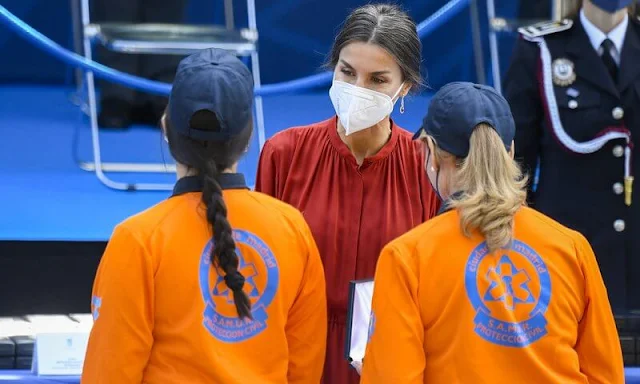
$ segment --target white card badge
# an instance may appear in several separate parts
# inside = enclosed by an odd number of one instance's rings
[[[356,362],[361,363],[363,360],[368,340],[369,327],[369,323],[371,312],[372,300],[374,283],[372,279],[350,282],[348,308],[347,324],[345,347],[345,358],[351,362]]]
[[[88,341],[90,329],[85,323],[68,316],[48,316],[26,316],[34,328],[35,342],[32,363],[32,372],[40,376],[80,376],[82,372]]]
[[[77,333],[45,333],[37,334],[35,342],[32,366],[32,372],[40,376],[53,376],[57,375],[72,376],[80,376],[82,372],[89,334],[79,332]]]

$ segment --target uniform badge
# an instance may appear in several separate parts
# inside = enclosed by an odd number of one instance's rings
[[[493,344],[505,347],[524,348],[547,336],[549,320],[546,313],[553,294],[550,273],[542,257],[528,245],[518,240],[514,240],[511,248],[505,251],[498,257],[490,252],[485,242],[481,243],[470,253],[465,270],[465,285],[467,296],[476,313],[473,319],[473,323],[467,324],[467,329],[473,329],[478,336]]]
[[[560,58],[553,61],[552,65],[553,83],[558,86],[565,87],[570,85],[574,83],[576,79],[576,75],[574,69],[574,63],[567,59],[563,58]]]
[[[225,274],[217,268],[212,267],[210,259],[213,242],[207,243],[202,252],[198,273],[204,308],[201,323],[212,336],[220,341],[227,343],[239,343],[253,338],[265,331],[269,323],[270,306],[278,291],[279,284],[283,277],[272,249],[261,239],[257,235],[244,230],[234,229],[233,237],[237,246],[238,262],[237,270],[245,277],[243,289],[251,301],[253,321],[247,321],[239,319],[234,303],[234,294],[226,283]]]

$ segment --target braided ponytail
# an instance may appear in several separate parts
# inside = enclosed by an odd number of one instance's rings
[[[251,308],[251,303],[248,296],[244,291],[245,278],[238,269],[239,261],[233,236],[233,230],[227,218],[227,208],[223,198],[222,189],[219,181],[220,173],[234,164],[240,158],[247,146],[252,132],[252,126],[247,127],[240,135],[226,141],[217,142],[213,141],[202,141],[183,136],[172,130],[169,113],[165,112],[163,124],[171,152],[176,161],[194,170],[203,180],[202,202],[206,208],[206,218],[212,229],[213,246],[210,257],[211,265],[223,271],[225,283],[232,293],[239,318],[247,318],[252,319]],[[220,123],[215,113],[207,110],[202,110],[194,114],[190,122],[190,127],[201,130],[220,131]]]
[[[251,304],[247,295],[243,290],[245,279],[238,269],[239,263],[239,259],[236,253],[236,247],[230,224],[227,218],[227,209],[222,194],[222,189],[218,181],[219,170],[214,161],[210,160],[205,163],[204,185],[202,199],[206,207],[206,216],[213,229],[213,242],[214,246],[211,253],[211,261],[212,265],[220,268],[225,273],[224,280],[226,285],[232,292],[236,308],[240,318],[252,318],[251,313]]]

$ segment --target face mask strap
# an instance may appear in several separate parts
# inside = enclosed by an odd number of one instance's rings
[[[436,180],[435,185],[434,187],[432,183],[432,188],[434,189],[437,196],[442,202],[443,200],[439,192],[439,178],[440,170],[439,168],[436,172]],[[432,154],[430,150],[429,151],[429,155],[428,153],[427,158],[426,165],[427,163],[427,169],[429,166],[429,161],[431,157]],[[429,178],[428,175],[427,178]]]
[[[405,82],[403,82],[392,98],[392,100],[399,96],[399,95],[401,92],[405,84]]]
[[[395,102],[398,100],[394,101],[393,99],[395,99],[401,92],[402,91],[405,84],[405,82],[403,82],[395,94],[393,98],[392,97],[392,102],[395,106]],[[404,98],[405,96],[403,95],[399,98],[401,99],[400,112],[402,115],[405,111]]]
[[[441,195],[439,191],[439,178],[440,170],[439,168],[436,172],[436,193],[438,197],[441,201],[443,200]]]

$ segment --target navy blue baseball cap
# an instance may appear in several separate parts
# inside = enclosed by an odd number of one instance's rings
[[[254,97],[253,78],[251,72],[237,57],[225,50],[212,48],[202,50],[183,59],[179,64],[169,99],[168,108],[168,114],[172,129],[181,134],[198,140],[217,141],[226,140],[240,133],[249,126],[252,116],[252,110]],[[219,121],[221,130],[215,131],[194,129],[190,125],[190,121],[194,114],[202,109],[215,113]]]
[[[420,138],[425,133],[434,138],[440,148],[460,158],[467,157],[469,150],[469,142],[471,135],[478,124],[485,123],[494,128],[501,138],[507,150],[509,150],[515,134],[515,123],[508,102],[493,88],[488,86],[466,82],[453,82],[444,86],[435,94],[430,103],[429,108],[422,125],[414,135],[414,139]]]

